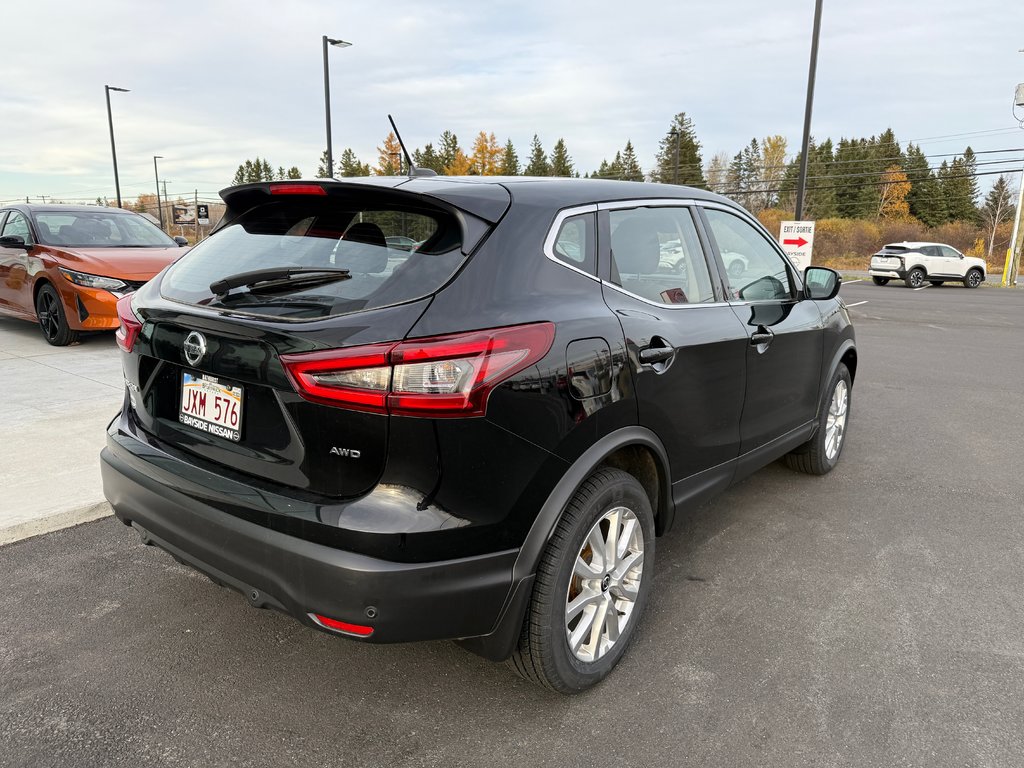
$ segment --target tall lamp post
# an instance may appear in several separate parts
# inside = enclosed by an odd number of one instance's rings
[[[105,85],[105,94],[111,145],[117,205],[120,209],[122,205],[119,183],[113,127],[110,100],[110,91],[125,92],[129,92],[129,89],[127,89]]]
[[[679,163],[680,141],[681,134],[677,127],[674,126],[670,131],[670,136],[674,139],[675,149],[675,167],[673,181],[675,185],[679,185]]]
[[[327,148],[327,178],[333,178],[333,157],[332,150],[330,93],[329,82],[328,45],[340,48],[350,47],[352,43],[337,39],[330,39],[325,34],[322,38],[324,82],[325,104]]]
[[[153,156],[154,170],[157,194],[157,205],[159,218],[161,229],[165,229],[164,216],[160,198],[160,182],[158,173],[157,162],[158,159],[163,159],[163,156]]]
[[[817,60],[822,8],[822,0],[815,0],[815,7],[805,109],[800,166],[796,190],[795,213],[795,220],[802,220],[807,173],[811,119]]]

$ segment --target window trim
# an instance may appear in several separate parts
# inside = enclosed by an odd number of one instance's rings
[[[598,204],[588,204],[581,206],[577,206],[559,211],[549,229],[543,245],[543,253],[550,260],[560,266],[582,275],[594,281],[600,281],[598,275],[600,271],[600,239],[597,235],[598,229],[594,221],[595,247],[595,274],[572,264],[558,257],[555,253],[554,248],[558,235],[565,220],[576,216],[596,213],[599,208]]]

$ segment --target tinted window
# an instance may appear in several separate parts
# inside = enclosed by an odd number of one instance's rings
[[[32,243],[33,241],[29,227],[26,218],[20,212],[12,211],[8,217],[1,234],[5,236],[19,236],[23,237],[26,243]]]
[[[919,250],[924,256],[931,257],[940,257],[941,254],[937,246],[922,246]]]
[[[117,212],[97,206],[96,211],[75,211],[41,212],[35,214],[35,219],[42,241],[48,244],[85,247],[176,247],[176,243],[153,224],[143,217],[128,213]]]
[[[958,251],[948,246],[938,246],[941,253],[945,258],[954,259],[959,259],[960,255]]]
[[[612,281],[631,293],[649,300],[664,304],[702,303],[715,301],[710,275],[689,208],[667,208],[614,209],[610,214],[612,269]]]
[[[748,301],[788,299],[796,295],[787,260],[762,233],[751,224],[738,216],[716,209],[705,209],[712,233],[720,251],[732,291],[737,298]]]
[[[162,295],[172,300],[235,309],[252,314],[300,319],[339,315],[410,300],[430,294],[448,280],[462,260],[460,227],[452,214],[435,209],[358,209],[333,201],[309,201],[304,199],[273,201],[251,209],[193,249],[169,269],[161,286]],[[321,268],[329,270],[348,270],[349,278],[312,284],[292,280],[272,286],[240,286],[223,295],[214,296],[209,287],[212,282],[237,274],[277,267]],[[410,250],[407,239],[416,243]]]
[[[559,228],[552,247],[553,255],[560,260],[572,266],[592,274],[596,274],[596,252],[594,230],[594,216],[588,213],[569,217],[564,220]]]

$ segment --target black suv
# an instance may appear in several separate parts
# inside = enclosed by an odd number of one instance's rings
[[[671,529],[674,517],[781,456],[800,471],[823,475],[837,463],[843,446],[857,358],[854,335],[834,271],[811,267],[801,276],[755,219],[727,199],[685,187],[578,179],[466,179],[417,177],[246,184],[222,192],[228,210],[216,233],[119,305],[126,395],[101,456],[105,492],[118,517],[151,543],[246,596],[252,606],[278,609],[313,627],[374,643],[449,638],[559,692],[581,691],[604,677],[622,657],[652,589],[656,537]],[[742,254],[743,270],[726,270],[722,253]],[[672,250],[671,269],[661,267],[664,248]]]

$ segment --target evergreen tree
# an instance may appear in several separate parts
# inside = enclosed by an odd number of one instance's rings
[[[683,111],[673,117],[670,127],[660,142],[652,176],[653,180],[662,183],[675,183],[703,188],[707,187],[702,168],[701,145],[697,139],[692,120]],[[678,168],[675,160],[678,145]]]
[[[302,174],[300,170],[297,166],[292,166],[287,170],[286,174],[286,178],[290,180],[294,180],[303,178]]]
[[[315,177],[318,178],[328,178],[329,176],[327,169],[327,152],[325,148],[320,157],[317,171]]]
[[[911,215],[930,227],[937,226],[947,220],[945,201],[939,182],[930,167],[927,158],[919,146],[908,144],[904,158],[904,169],[911,186],[907,199]]]
[[[551,167],[540,141],[538,135],[534,134],[531,146],[531,151],[530,160],[524,171],[524,176],[547,176],[551,175]]]
[[[443,170],[444,164],[434,149],[432,143],[428,143],[421,152],[418,148],[413,154],[414,163],[418,167],[430,169],[440,174]]]
[[[442,134],[439,141],[438,160],[441,170],[438,172],[446,172],[445,169],[451,167],[456,163],[457,155],[460,150],[458,140],[456,135],[450,131],[446,130]]]
[[[572,160],[567,151],[564,139],[559,138],[553,150],[551,158],[551,168],[550,173],[552,176],[565,177],[570,177],[574,176],[575,172]]]
[[[501,161],[501,171],[502,175],[509,176],[519,175],[520,171],[520,165],[518,156],[511,139],[508,139],[505,146]]]
[[[879,207],[879,194],[877,185],[885,168],[876,169],[876,149],[877,139],[841,139],[837,147],[833,172],[834,180],[836,205],[839,216],[845,218],[856,218],[873,216]],[[871,178],[874,173],[879,173],[878,178]]]
[[[357,157],[351,148],[346,148],[342,153],[337,164],[337,175],[340,177],[358,177],[370,175],[370,169],[369,165],[361,162]]]
[[[956,158],[950,163],[943,162],[938,175],[943,197],[945,202],[948,221],[965,221],[977,223],[978,219],[978,210],[976,204],[978,189],[977,180],[973,177],[976,172],[976,157],[969,146],[962,156]]]
[[[636,157],[635,151],[629,139],[620,157],[616,156],[620,163],[621,171],[621,178],[628,181],[636,181],[640,182],[644,181],[644,175]]]

